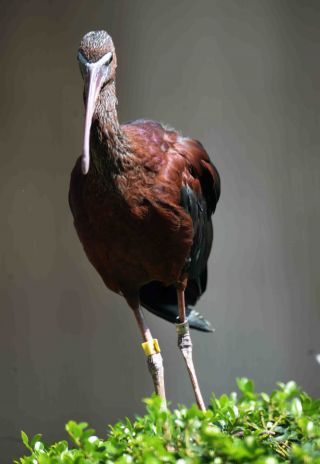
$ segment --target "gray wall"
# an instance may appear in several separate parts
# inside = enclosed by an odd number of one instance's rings
[[[316,1],[247,0],[193,1],[40,1],[20,2],[16,0],[1,3],[1,159],[0,206],[1,210],[0,353],[0,449],[2,464],[20,452],[19,429],[31,434],[41,431],[49,441],[63,437],[63,425],[69,418],[87,420],[102,434],[107,423],[145,411],[140,399],[153,391],[133,316],[121,298],[108,291],[86,258],[75,233],[67,203],[69,174],[82,146],[82,83],[75,57],[80,37],[88,30],[105,27],[113,36],[118,52],[118,81],[119,113],[122,121],[140,117],[162,120],[203,141],[222,175],[222,196],[215,215],[215,248],[210,264],[209,289],[199,303],[199,310],[212,321],[217,330],[213,336],[194,333],[195,360],[206,400],[213,389],[217,394],[234,389],[236,376],[251,376],[259,389],[270,391],[278,380],[288,381],[293,378],[312,394],[319,394],[319,368],[312,353],[320,351],[319,334],[320,191],[319,120],[320,81],[320,3]],[[189,403],[194,399],[176,345],[175,327],[150,315],[148,320],[163,349],[168,397],[173,402]]]

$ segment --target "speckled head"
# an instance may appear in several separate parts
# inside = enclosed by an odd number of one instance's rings
[[[102,88],[114,82],[117,63],[113,41],[106,31],[93,31],[84,35],[81,41],[78,53],[78,60],[82,76],[83,76],[85,89],[84,91],[86,112],[85,117],[84,140],[82,159],[82,170],[83,174],[87,174],[89,170],[90,160],[90,131],[96,103]]]
[[[102,31],[92,31],[85,34],[82,39],[80,45],[79,50],[86,59],[91,63],[96,62],[109,52],[111,52],[114,56],[115,52],[114,45],[112,39],[109,34],[105,31],[101,30]]]

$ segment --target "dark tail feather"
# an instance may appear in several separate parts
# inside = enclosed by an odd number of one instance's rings
[[[176,323],[178,319],[178,311],[176,290],[174,286],[165,287],[159,282],[151,282],[140,288],[140,299],[142,306],[152,313],[172,323]],[[193,293],[190,303],[188,299],[188,293],[186,290],[186,314],[191,328],[206,332],[213,332],[213,329],[209,321],[205,320],[195,309],[187,304],[195,304],[195,299]]]
[[[204,318],[201,314],[194,309],[189,308],[191,309],[188,316],[188,319],[190,327],[204,332],[214,332],[215,330],[212,326],[210,322]]]

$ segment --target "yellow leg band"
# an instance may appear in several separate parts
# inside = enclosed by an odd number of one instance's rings
[[[160,349],[159,344],[157,339],[152,339],[152,340],[144,342],[141,345],[143,349],[146,356],[149,356],[158,353],[160,353]]]

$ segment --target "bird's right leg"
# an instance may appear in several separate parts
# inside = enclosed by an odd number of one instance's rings
[[[178,337],[178,346],[184,358],[190,378],[196,399],[198,406],[202,411],[206,410],[196,374],[193,361],[192,352],[192,343],[190,334],[189,325],[186,315],[185,298],[184,292],[186,287],[187,281],[185,280],[177,285],[177,297],[178,301],[179,323],[176,324],[176,326]]]
[[[152,377],[156,393],[163,399],[163,406],[166,407],[165,385],[164,382],[164,372],[162,356],[160,350],[157,339],[153,339],[150,330],[147,326],[145,322],[144,315],[139,305],[138,307],[133,310],[135,316],[144,341],[142,344],[143,349],[147,357],[147,362],[149,371]]]

